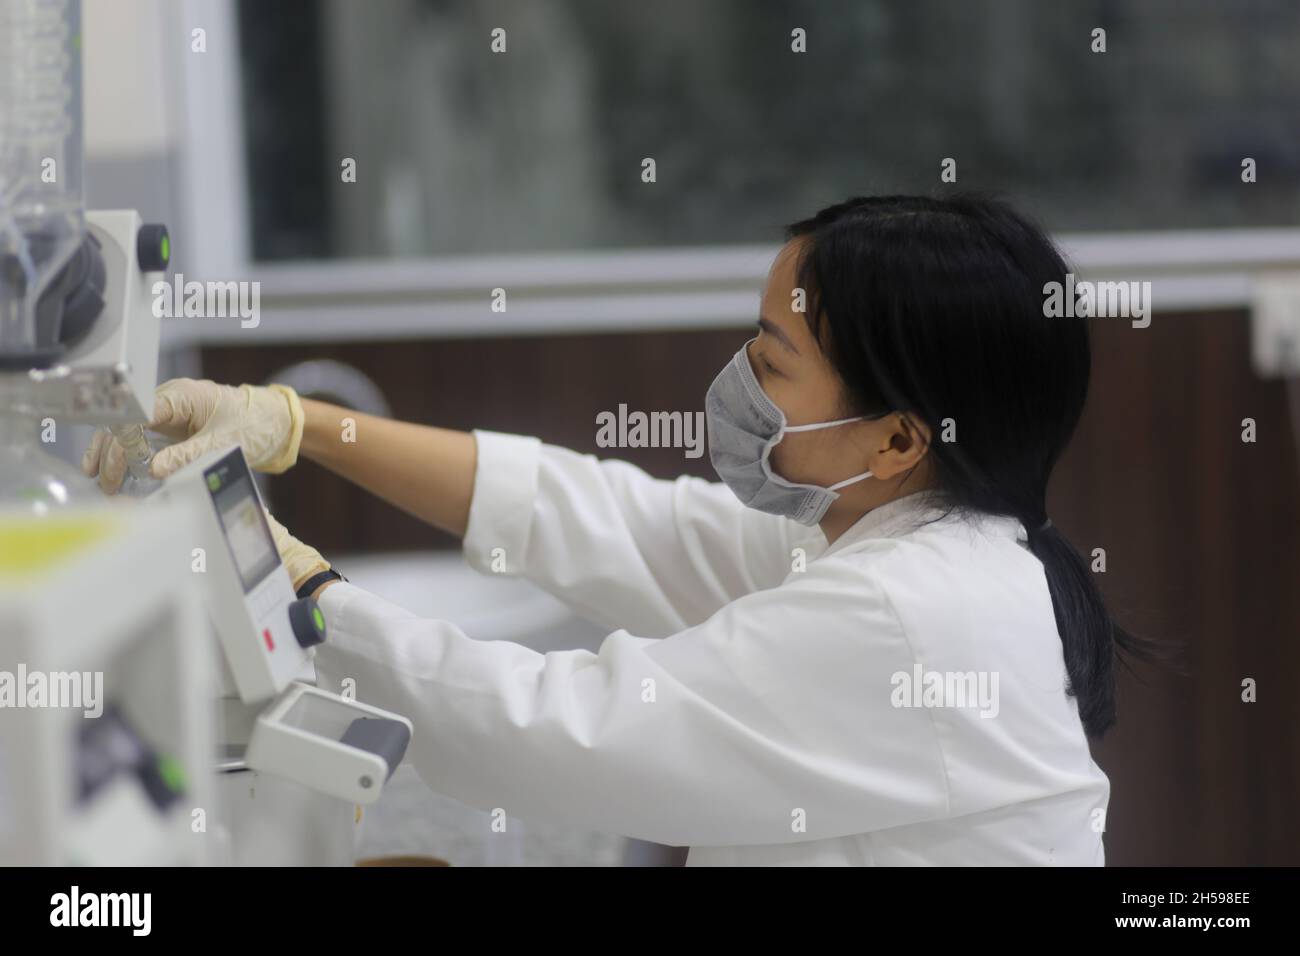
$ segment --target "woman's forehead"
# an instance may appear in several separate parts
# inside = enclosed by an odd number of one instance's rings
[[[767,283],[769,288],[778,285],[783,285],[782,291],[787,292],[791,290],[797,280],[797,271],[803,249],[806,242],[806,237],[796,237],[783,245],[776,255],[769,270]]]

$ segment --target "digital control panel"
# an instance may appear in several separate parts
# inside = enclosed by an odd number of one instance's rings
[[[198,506],[205,553],[202,572],[208,576],[208,608],[240,696],[247,701],[264,700],[281,692],[293,680],[302,676],[311,658],[311,648],[324,638],[323,619],[315,610],[312,598],[297,599],[278,553],[253,476],[239,447],[232,447],[205,455],[168,478],[161,491],[166,498],[180,498]],[[310,601],[312,608],[300,607]]]

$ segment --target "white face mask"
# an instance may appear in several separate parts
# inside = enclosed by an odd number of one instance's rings
[[[762,512],[783,516],[805,525],[815,525],[839,496],[838,490],[872,476],[870,470],[826,487],[791,482],[772,472],[769,460],[771,450],[787,433],[819,430],[862,420],[866,416],[788,427],[784,414],[763,391],[755,376],[747,354],[748,341],[713,381],[706,397],[706,414],[711,462],[722,480],[744,504]]]

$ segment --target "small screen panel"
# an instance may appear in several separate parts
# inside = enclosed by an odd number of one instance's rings
[[[250,592],[281,563],[251,477],[241,453],[236,450],[205,471],[204,476],[245,592]]]

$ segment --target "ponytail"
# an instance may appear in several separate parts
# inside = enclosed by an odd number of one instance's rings
[[[1113,668],[1116,644],[1124,642],[1129,636],[1113,622],[1085,560],[1055,527],[1049,525],[1046,529],[1032,529],[1029,533],[1029,549],[1042,561],[1063,650],[1068,683],[1067,693],[1077,697],[1076,688],[1093,688],[1093,692],[1078,699],[1080,719],[1088,736],[1100,738],[1116,721],[1116,713]]]

